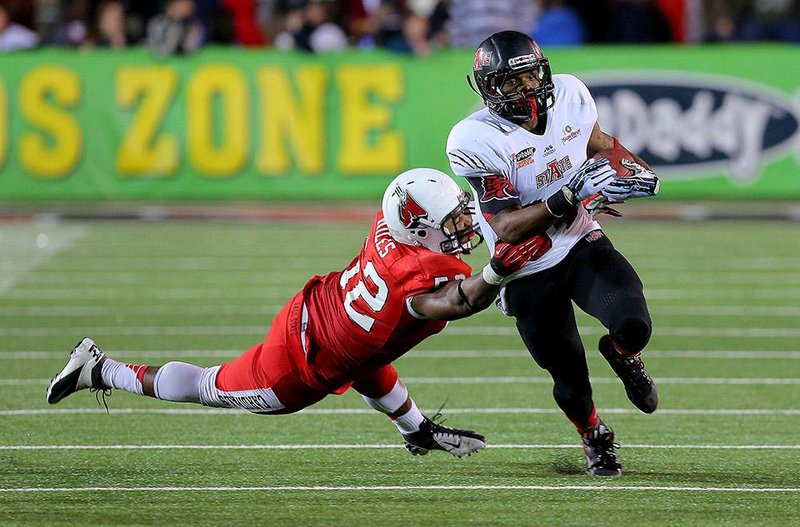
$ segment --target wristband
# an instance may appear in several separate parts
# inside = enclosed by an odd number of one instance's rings
[[[555,217],[560,218],[565,214],[574,203],[574,195],[568,187],[565,186],[544,201],[548,212]]]
[[[489,263],[482,269],[482,278],[486,283],[494,286],[498,286],[502,284],[504,280],[504,277],[496,273]]]

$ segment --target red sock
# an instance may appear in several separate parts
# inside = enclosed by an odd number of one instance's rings
[[[593,405],[590,415],[583,421],[572,420],[574,419],[570,418],[570,420],[576,428],[582,434],[597,427],[599,423],[599,418],[597,414],[595,406]]]
[[[633,352],[622,347],[618,344],[612,339],[611,341],[614,348],[621,356],[626,357],[634,357],[640,354],[640,351]]]
[[[139,383],[143,383],[143,379],[145,374],[152,366],[146,365],[140,365],[129,363],[125,363],[125,366],[133,370]]]

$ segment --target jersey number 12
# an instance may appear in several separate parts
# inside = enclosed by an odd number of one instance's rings
[[[365,266],[363,272],[364,279],[368,279],[378,289],[374,295],[367,287],[363,279],[358,281],[353,288],[346,292],[344,302],[344,308],[349,318],[363,329],[369,333],[375,321],[375,318],[356,310],[353,304],[358,298],[363,298],[364,302],[374,315],[382,310],[388,298],[389,289],[386,283],[377,272],[372,262],[368,261]],[[356,261],[354,265],[343,272],[340,279],[340,286],[345,289],[350,279],[361,271],[360,262]]]

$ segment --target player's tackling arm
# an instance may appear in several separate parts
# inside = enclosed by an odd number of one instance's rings
[[[428,318],[439,320],[455,320],[469,316],[488,307],[495,298],[502,283],[490,284],[485,281],[480,273],[463,280],[449,282],[434,292],[418,295],[412,299],[411,306],[416,312]]]
[[[537,259],[550,249],[550,239],[545,236],[535,236],[521,243],[514,245],[503,242],[498,243],[490,263],[486,265],[481,273],[462,280],[449,282],[435,291],[414,296],[411,301],[411,308],[418,314],[435,320],[453,320],[466,317],[484,309],[492,303],[505,278],[521,268],[525,262]]]

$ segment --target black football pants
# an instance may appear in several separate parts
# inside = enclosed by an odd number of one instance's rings
[[[648,343],[651,333],[651,321],[644,296],[642,283],[632,266],[614,247],[605,234],[591,242],[601,231],[596,231],[579,242],[561,262],[552,268],[510,282],[506,287],[504,300],[509,310],[516,318],[517,328],[527,349],[538,365],[549,372],[554,381],[553,395],[560,408],[575,423],[585,423],[593,408],[592,393],[584,350],[577,327],[572,302],[588,314],[599,320],[608,330],[614,342],[629,352],[640,352]]]

